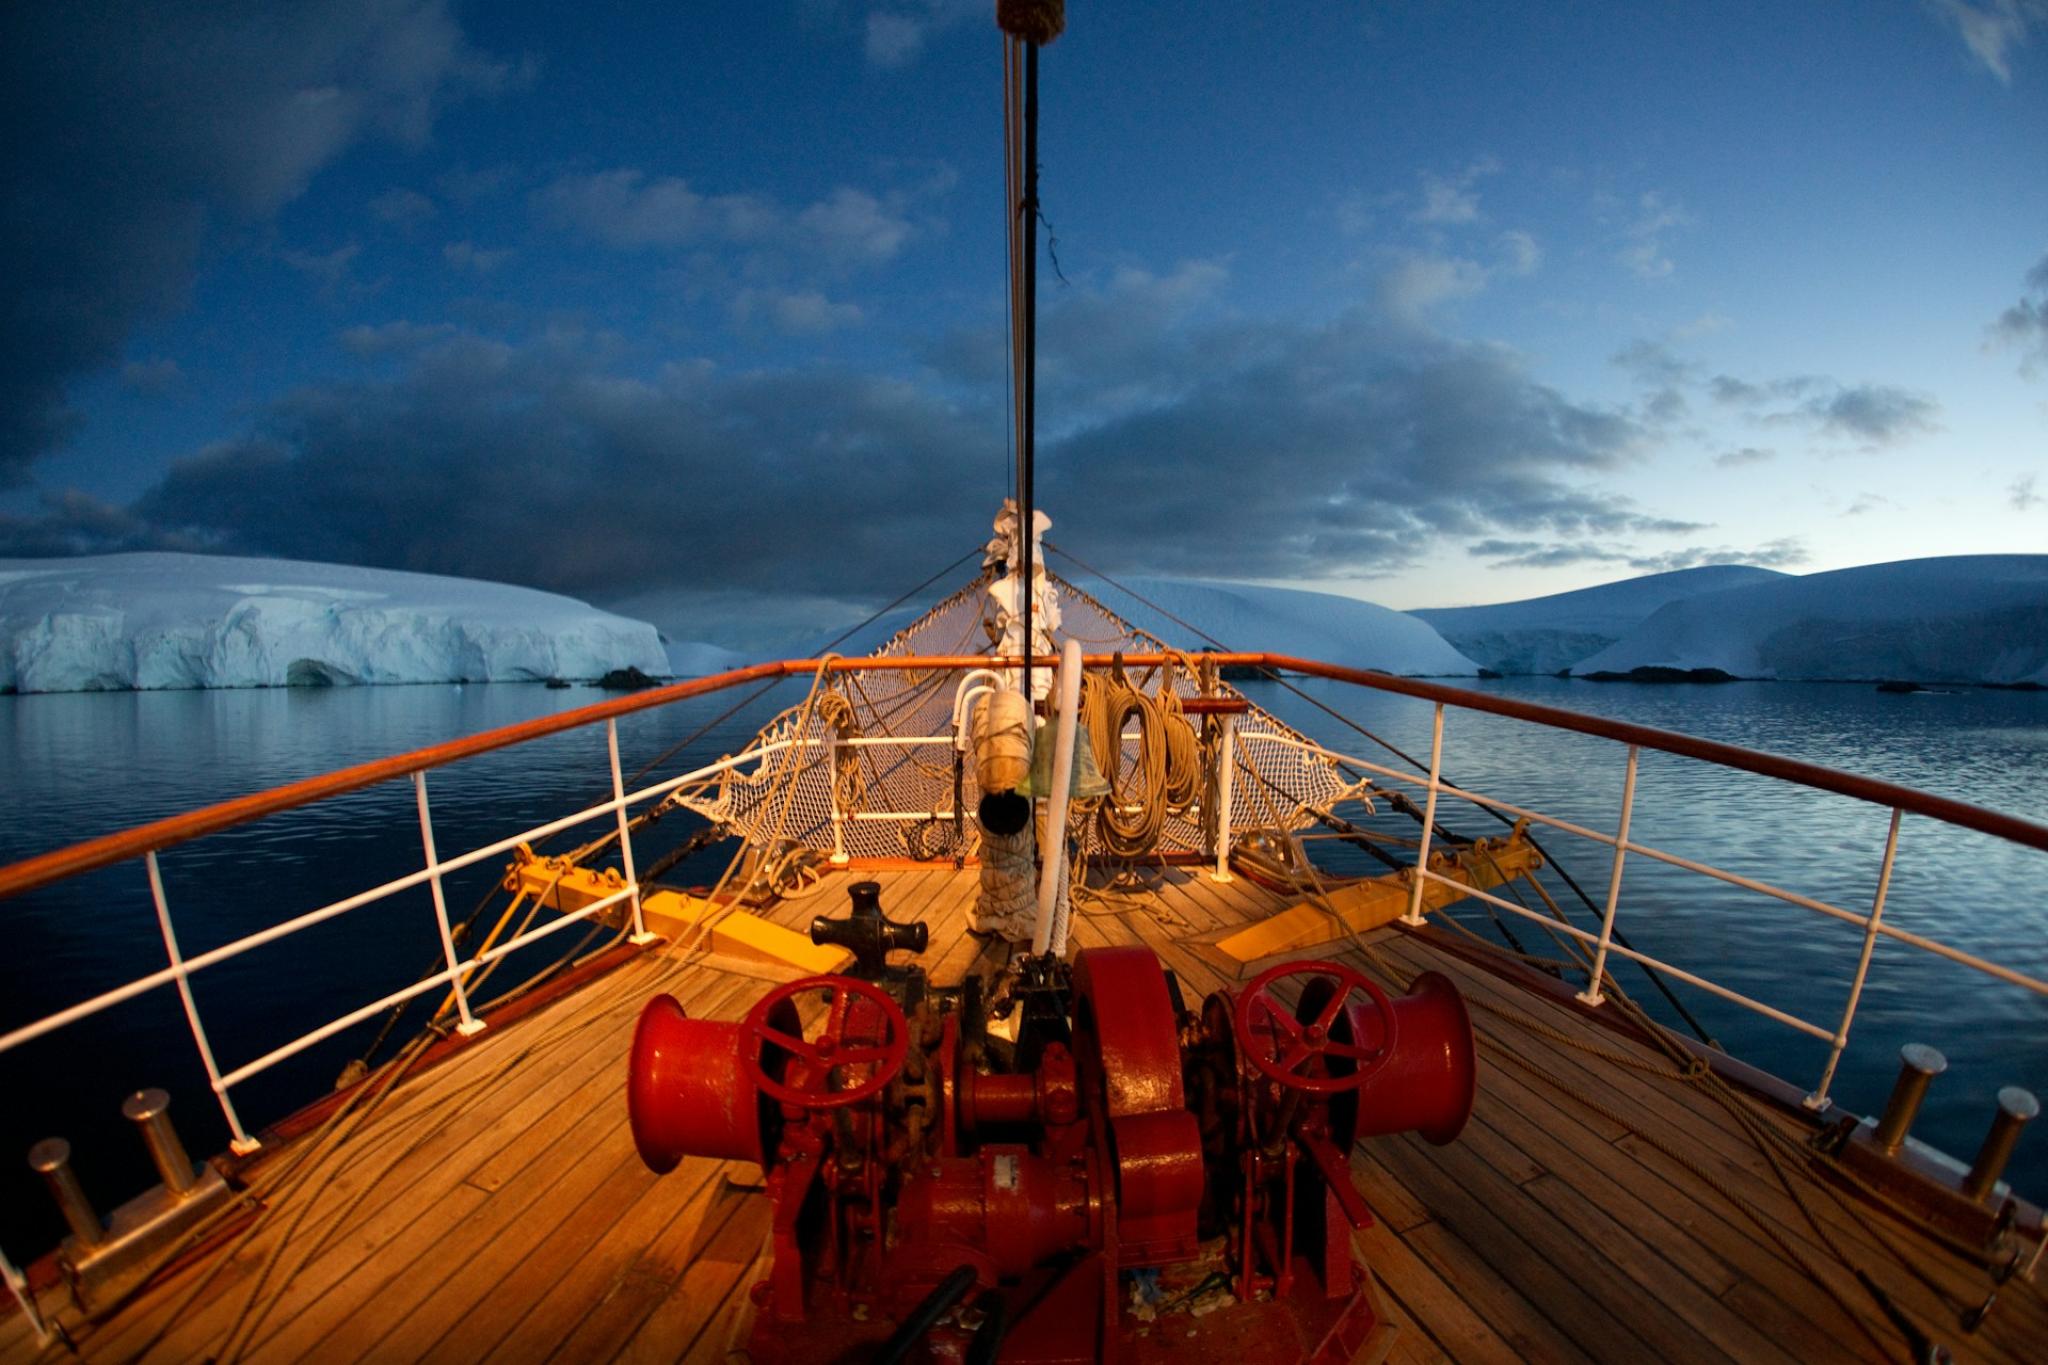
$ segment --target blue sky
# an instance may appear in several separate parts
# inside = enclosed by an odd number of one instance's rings
[[[293,556],[510,579],[641,612],[678,636],[754,640],[829,622],[905,588],[978,542],[1006,482],[999,42],[986,4],[937,0],[558,8],[381,0],[378,4],[12,6],[0,23],[10,280],[0,286],[0,555],[178,548]],[[1499,3],[1079,5],[1043,60],[1043,200],[1059,263],[1042,256],[1041,493],[1058,541],[1101,569],[1316,584],[1401,607],[1506,600],[1692,563],[1747,561],[1801,572],[1922,555],[2048,550],[2048,0],[1502,6]]]

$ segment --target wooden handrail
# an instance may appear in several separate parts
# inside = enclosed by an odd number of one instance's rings
[[[1666,730],[1438,684],[1281,655],[1266,655],[1266,666],[1543,724],[1771,777],[1928,817],[2048,852],[2048,826],[1965,802],[1783,756]]]
[[[546,736],[758,681],[852,671],[956,671],[1017,666],[1015,657],[967,656],[901,656],[782,660],[681,682],[472,735],[294,782],[44,853],[0,868],[0,899],[308,804]],[[2048,826],[1963,802],[1781,756],[1683,734],[1394,675],[1271,653],[1212,653],[1201,656],[1221,666],[1263,667],[1294,672],[1523,720],[1728,766],[1940,820],[2048,852]],[[1156,653],[1122,655],[1127,667],[1154,667],[1189,657]],[[1106,667],[1115,656],[1097,653],[1084,659],[1088,667]],[[1057,656],[1035,656],[1034,666],[1057,667]]]

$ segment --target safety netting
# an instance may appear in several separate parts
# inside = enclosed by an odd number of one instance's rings
[[[760,731],[738,767],[677,794],[675,800],[767,855],[807,849],[822,857],[953,859],[975,855],[981,835],[973,745],[960,745],[963,691],[1001,678],[993,669],[903,666],[903,660],[995,657],[1006,585],[999,564],[986,569],[865,656],[877,665],[843,671],[819,669],[804,699],[781,712]],[[1228,826],[1240,840],[1246,831],[1294,831],[1363,791],[1304,736],[1246,698],[1198,651],[1184,651],[1131,624],[1072,582],[1048,575],[1059,601],[1053,644],[1075,639],[1087,654],[1170,655],[1167,664],[1091,671],[1083,721],[1096,703],[1094,754],[1111,791],[1071,809],[1070,829],[1083,860],[1093,865],[1161,854],[1209,853],[1215,847],[1210,815],[1222,804],[1216,763],[1224,726],[1214,715],[1183,715],[1178,704],[1206,694],[1246,703],[1234,726]]]

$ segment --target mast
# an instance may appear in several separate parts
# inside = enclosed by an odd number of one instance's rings
[[[1015,71],[1015,48],[1023,48],[1022,155],[1017,152],[1013,94],[1006,81],[1006,162],[1010,165],[1009,188],[1013,200],[1009,236],[1013,298],[1013,338],[1017,351],[1017,492],[1019,552],[1018,608],[1021,621],[1022,660],[1021,691],[1027,699],[1033,696],[1035,565],[1035,358],[1036,228],[1039,215],[1037,144],[1039,47],[1054,40],[1064,28],[1063,0],[997,0],[997,22],[1006,35],[1006,75]],[[1018,195],[1019,172],[1023,191]]]

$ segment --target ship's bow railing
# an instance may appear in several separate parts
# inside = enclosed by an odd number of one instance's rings
[[[487,1025],[470,998],[469,983],[493,963],[572,926],[610,913],[637,944],[651,939],[642,921],[630,812],[685,798],[712,801],[720,788],[762,787],[772,772],[810,771],[827,801],[799,831],[839,855],[869,850],[851,832],[869,824],[897,829],[949,820],[955,837],[942,851],[961,855],[958,683],[973,671],[1017,664],[978,655],[780,661],[651,690],[311,778],[0,867],[0,900],[100,869],[135,862],[164,952],[163,967],[0,1034],[0,1055],[151,991],[173,987],[235,1152],[253,1152],[259,1143],[234,1101],[235,1087],[336,1035],[427,992],[448,992],[458,1034],[473,1034]],[[1948,799],[1724,744],[1441,685],[1277,655],[1210,653],[1208,664],[1292,672],[1419,699],[1433,707],[1427,771],[1406,771],[1321,744],[1254,710],[1223,730],[1221,771],[1206,791],[1222,793],[1226,818],[1189,825],[1220,871],[1235,830],[1271,821],[1244,793],[1302,772],[1327,785],[1343,768],[1422,793],[1423,813],[1407,921],[1420,923],[1424,883],[1448,878],[1431,867],[1431,842],[1444,801],[1475,803],[1603,846],[1611,852],[1598,929],[1562,924],[1510,899],[1461,884],[1457,890],[1510,915],[1533,919],[1584,944],[1593,962],[1583,1002],[1598,1007],[1611,991],[1610,962],[1621,956],[1826,1043],[1828,1059],[1808,1102],[1822,1107],[1847,1045],[1880,937],[2048,997],[2048,980],[1886,922],[1885,910],[1904,814],[1923,816],[2038,850],[2048,850],[2048,827]],[[410,784],[420,858],[416,869],[202,952],[184,953],[162,871],[162,855],[190,841],[394,780]],[[1639,756],[1648,749],[1714,763],[1877,804],[1891,812],[1883,848],[1873,852],[1876,892],[1868,908],[1839,905],[1641,842],[1631,834]],[[1851,984],[1838,1016],[1812,1021],[1716,981],[1703,970],[1628,948],[1616,933],[1627,861],[1634,856],[1741,887],[1853,926],[1860,934]],[[193,975],[419,886],[427,888],[442,962],[424,977],[243,1060],[222,1061],[191,987]],[[739,752],[629,791],[618,754],[621,718],[756,682],[810,678],[814,700],[826,678],[849,682],[892,674],[934,681],[932,717],[869,734],[813,724],[808,712]],[[1560,818],[1445,780],[1445,714],[1462,708],[1614,741],[1627,753],[1612,830]],[[450,856],[439,851],[428,775],[446,765],[571,731],[602,731],[607,799]],[[581,825],[608,821],[616,827],[617,889],[504,940],[463,952],[450,923],[443,885],[449,875]],[[837,779],[848,757],[887,752],[921,772],[919,793],[951,788],[949,804],[928,798],[906,810],[879,798],[854,810]],[[1172,669],[1185,655],[1135,655],[1118,660],[1126,668]],[[33,1315],[18,1269],[0,1253],[0,1275]],[[1094,670],[1113,663],[1100,656],[1086,660]]]

